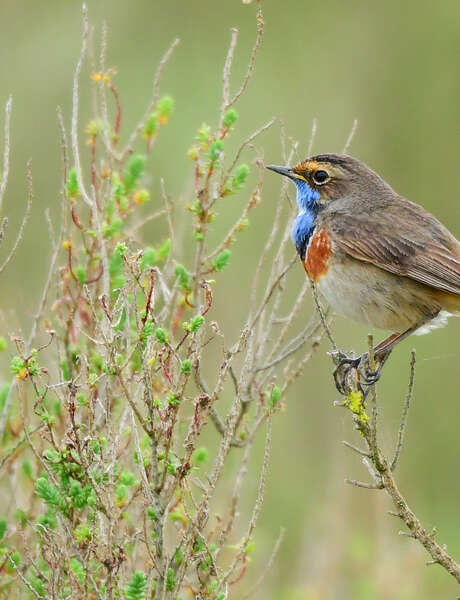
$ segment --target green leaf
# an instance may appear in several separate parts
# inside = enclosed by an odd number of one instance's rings
[[[7,529],[7,523],[5,519],[0,519],[0,540],[3,539]]]
[[[138,182],[144,171],[145,167],[145,156],[139,154],[132,156],[130,160],[124,173],[124,184],[127,195],[132,191]]]
[[[167,334],[165,330],[161,328],[156,328],[155,332],[155,336],[158,341],[163,344],[166,344],[168,340],[168,338]]]
[[[239,117],[238,112],[234,109],[229,109],[225,115],[223,121],[223,125],[228,128],[230,128],[235,124]]]
[[[175,268],[175,274],[179,279],[179,284],[182,290],[188,293],[191,289],[191,277],[185,267],[181,264],[177,264]]]
[[[224,249],[213,259],[211,263],[214,270],[217,271],[221,271],[228,265],[231,255],[231,251],[228,249]]]
[[[136,571],[133,575],[130,581],[124,589],[124,595],[127,600],[144,600],[145,596],[146,596],[147,578],[143,571]]]
[[[68,178],[67,187],[67,191],[70,197],[74,198],[80,195],[80,191],[79,189],[77,177],[77,173],[75,168],[72,168],[69,173]]]

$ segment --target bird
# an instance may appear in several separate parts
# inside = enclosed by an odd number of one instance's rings
[[[292,228],[292,239],[307,275],[335,312],[350,319],[377,329],[388,330],[392,333],[376,346],[373,353],[377,366],[370,370],[368,352],[356,357],[339,353],[334,374],[337,389],[344,394],[348,393],[347,375],[354,368],[360,385],[374,385],[380,376],[383,365],[396,345],[413,333],[421,334],[446,324],[447,317],[460,314],[460,242],[438,219],[421,206],[400,195],[381,177],[361,160],[348,155],[331,153],[313,156],[292,167],[268,165],[268,169],[286,177],[295,184],[298,213]]]

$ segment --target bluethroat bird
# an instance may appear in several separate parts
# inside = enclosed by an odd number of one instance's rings
[[[377,367],[372,373],[369,368],[367,353],[355,359],[341,355],[334,375],[337,389],[346,394],[346,377],[352,368],[361,374],[360,384],[371,385],[379,378],[382,366],[395,345],[413,333],[420,334],[445,324],[447,316],[460,314],[460,242],[432,215],[420,206],[398,195],[383,179],[360,160],[347,155],[321,154],[310,158],[291,168],[280,166],[266,166],[271,170],[287,177],[296,185],[299,213],[292,228],[292,238],[307,274],[336,313],[376,328],[389,330],[393,333],[374,348]]]

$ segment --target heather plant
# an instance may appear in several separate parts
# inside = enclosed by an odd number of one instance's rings
[[[289,240],[295,209],[284,181],[275,211],[268,216],[273,225],[258,257],[242,320],[236,328],[224,280],[233,267],[231,252],[251,227],[250,218],[262,200],[263,154],[254,144],[275,122],[274,118],[249,134],[240,132],[238,99],[247,92],[265,28],[260,0],[255,7],[257,30],[246,73],[234,92],[231,72],[239,31],[232,29],[229,49],[223,66],[221,103],[207,123],[197,124],[195,137],[185,149],[191,164],[184,178],[192,182],[186,198],[172,196],[154,159],[183,100],[160,92],[161,76],[180,41],[175,40],[160,59],[153,83],[153,94],[141,119],[131,131],[123,116],[123,90],[118,90],[115,70],[107,64],[107,31],[103,27],[97,66],[93,63],[90,80],[82,78],[82,67],[88,56],[89,22],[84,6],[82,47],[74,74],[71,116],[57,110],[61,158],[61,215],[46,213],[51,249],[49,271],[27,336],[20,330],[1,333],[0,351],[11,354],[10,373],[4,373],[0,390],[0,475],[2,498],[9,499],[0,510],[0,597],[9,598],[164,600],[251,598],[270,572],[283,537],[282,529],[272,548],[255,544],[255,529],[261,511],[269,468],[272,423],[285,406],[286,394],[326,335],[336,358],[340,353],[330,329],[330,319],[312,288],[317,310],[306,323],[302,310],[311,285],[304,279],[289,276],[297,258]],[[348,410],[362,445],[346,444],[366,465],[372,481],[347,480],[352,486],[386,491],[393,505],[392,513],[424,547],[432,559],[460,582],[460,567],[418,519],[399,490],[393,475],[401,456],[415,376],[415,354],[411,357],[409,385],[392,459],[383,450],[379,439],[380,411],[375,385],[363,390],[356,371],[351,369],[345,398],[338,404]],[[0,246],[9,232],[3,205],[8,183],[12,99],[5,108],[3,165],[0,186]],[[19,231],[0,267],[2,278],[23,238],[34,199],[32,165],[27,164],[28,202]],[[80,120],[79,101],[81,89],[94,93],[94,114],[87,124]],[[298,146],[280,130],[284,164],[292,164]],[[263,555],[266,567],[246,584],[253,554]],[[230,228],[222,235],[220,207],[233,215]],[[258,440],[264,448],[259,463],[251,457]],[[154,220],[156,233],[146,241],[142,232]],[[252,497],[245,484],[252,479],[257,482]],[[151,185],[152,177],[160,181],[159,192]]]
[[[253,548],[253,534],[261,508],[269,461],[272,421],[281,409],[285,392],[309,360],[321,336],[319,320],[314,319],[296,335],[290,333],[309,285],[304,283],[293,305],[287,308],[281,291],[293,259],[288,233],[293,211],[287,202],[280,202],[271,235],[262,251],[249,295],[247,317],[236,332],[214,318],[214,307],[226,304],[218,283],[232,267],[232,247],[249,226],[249,215],[261,201],[262,161],[252,142],[275,122],[271,121],[242,139],[235,105],[248,86],[263,33],[261,3],[256,6],[257,33],[246,73],[236,92],[231,93],[231,67],[238,34],[234,28],[223,72],[223,95],[216,125],[201,124],[188,151],[193,191],[185,203],[171,197],[163,180],[159,197],[149,189],[149,174],[161,179],[151,158],[174,117],[175,99],[159,92],[160,76],[179,41],[174,41],[159,63],[153,86],[153,96],[144,115],[129,136],[124,132],[122,92],[117,89],[115,71],[106,65],[106,30],[102,36],[99,65],[92,70],[90,81],[79,81],[88,49],[88,15],[84,7],[82,50],[75,70],[69,140],[66,118],[58,108],[62,169],[62,214],[55,234],[56,215],[47,214],[52,250],[49,272],[29,336],[14,333],[0,342],[12,352],[11,381],[2,388],[0,399],[1,478],[11,478],[16,511],[0,521],[0,596],[20,598],[207,598],[217,600],[230,597],[244,578]],[[265,449],[259,470],[257,491],[252,510],[238,518],[240,498],[254,441],[265,436]],[[233,202],[235,223],[219,242],[210,242],[220,204]],[[96,113],[87,125],[79,120],[79,96],[81,87],[93,86]],[[230,457],[235,471],[230,499],[219,498],[218,485]],[[9,125],[11,101],[6,105],[4,166],[0,194],[2,200],[8,180]],[[28,165],[29,205],[14,247],[20,243],[33,199],[32,169]],[[156,219],[158,235],[145,244],[142,237],[143,226]],[[229,137],[240,139],[232,156],[226,150]],[[181,252],[192,238],[193,259],[177,259],[192,254]],[[84,151],[79,148],[82,134],[86,136]]]

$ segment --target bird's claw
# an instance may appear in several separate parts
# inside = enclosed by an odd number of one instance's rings
[[[367,393],[363,386],[369,387],[374,385],[379,380],[385,359],[381,360],[376,359],[377,365],[376,369],[371,369],[369,363],[369,355],[366,353],[358,357],[351,357],[339,351],[330,354],[336,366],[333,375],[336,387],[339,393],[346,396],[354,388],[359,389],[365,397]],[[354,386],[350,385],[350,377],[354,376]]]

